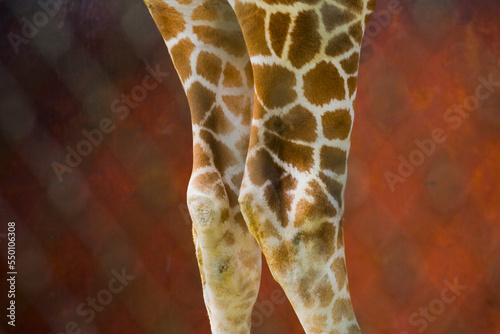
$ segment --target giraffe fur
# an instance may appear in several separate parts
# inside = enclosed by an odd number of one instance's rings
[[[286,293],[306,333],[360,333],[349,294],[343,239],[343,197],[347,174],[347,164],[354,113],[359,57],[364,29],[376,2],[371,0],[144,0],[148,7],[165,41],[187,96],[191,111],[193,135],[193,170],[188,189],[188,205],[193,224],[193,234],[205,301],[213,333],[250,333],[252,309],[257,297],[260,281],[262,251],[276,280]]]

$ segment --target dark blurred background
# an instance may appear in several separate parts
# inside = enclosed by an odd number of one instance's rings
[[[1,333],[194,333],[210,333],[184,198],[192,164],[190,121],[187,102],[162,40],[143,2],[134,0],[84,1],[5,1],[0,2],[0,266]],[[346,194],[346,233],[347,261],[354,308],[364,334],[465,333],[500,334],[500,23],[499,0],[379,0],[364,40]],[[266,269],[262,280],[260,296],[253,315],[253,333],[303,334],[295,314]],[[7,222],[16,221],[16,327],[7,325]]]

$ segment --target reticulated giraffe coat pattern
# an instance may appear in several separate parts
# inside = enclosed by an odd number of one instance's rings
[[[187,96],[191,111],[193,138],[193,170],[188,189],[188,205],[193,224],[193,233],[205,300],[213,333],[250,333],[252,309],[257,297],[260,280],[262,251],[276,280],[283,288],[307,333],[360,333],[349,296],[342,232],[345,182],[356,91],[359,57],[364,28],[376,1],[366,0],[145,0],[165,41]]]

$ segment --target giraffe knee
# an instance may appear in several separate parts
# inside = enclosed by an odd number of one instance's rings
[[[223,218],[223,212],[228,210],[223,210],[222,206],[217,199],[211,197],[207,195],[196,193],[198,194],[190,194],[188,191],[187,202],[190,215],[193,223],[196,227],[200,229],[204,229],[212,227],[218,224]]]

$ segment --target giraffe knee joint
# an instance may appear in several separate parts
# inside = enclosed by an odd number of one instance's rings
[[[194,225],[198,228],[202,229],[210,227],[217,223],[221,221],[222,213],[221,207],[219,203],[215,200],[209,196],[201,194],[192,194],[188,193],[187,199],[187,203],[190,215]]]

